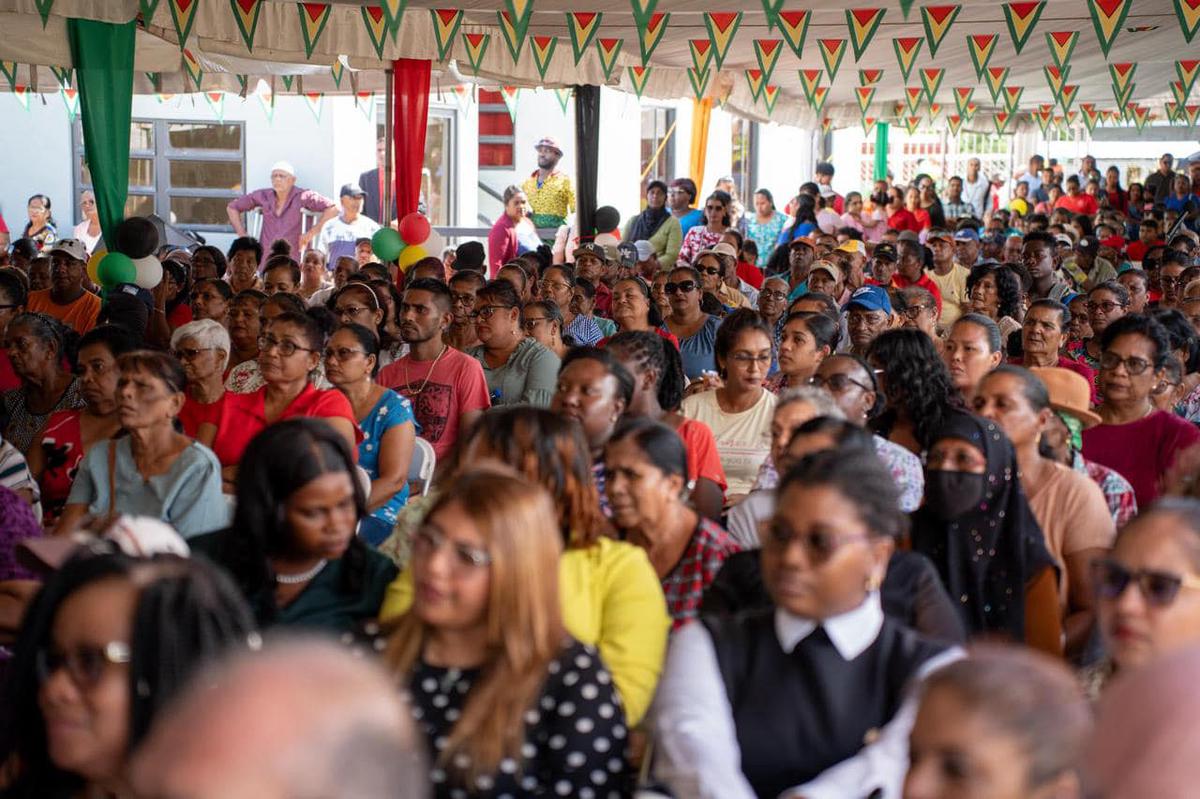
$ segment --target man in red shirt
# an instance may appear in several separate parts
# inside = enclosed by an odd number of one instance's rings
[[[925,251],[916,233],[909,231],[902,231],[897,238],[898,268],[892,279],[892,286],[898,288],[918,286],[927,290],[932,294],[936,302],[939,318],[942,311],[942,296],[938,285],[924,272]]]
[[[1055,208],[1064,208],[1075,214],[1080,214],[1088,216],[1093,216],[1098,213],[1098,205],[1096,199],[1090,195],[1082,192],[1078,176],[1071,175],[1066,181],[1066,194],[1060,197],[1055,204]]]
[[[820,196],[825,199],[827,206],[832,207],[833,211],[839,215],[845,213],[843,197],[834,191],[831,184],[835,171],[833,165],[828,162],[820,162],[815,166],[816,182],[819,188]]]
[[[1139,263],[1143,261],[1148,250],[1152,248],[1166,246],[1159,234],[1159,229],[1157,220],[1153,218],[1144,218],[1139,226],[1139,236],[1137,240],[1128,244],[1126,248],[1126,254],[1130,261]]]

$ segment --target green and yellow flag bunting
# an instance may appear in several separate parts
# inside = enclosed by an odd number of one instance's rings
[[[407,5],[407,0],[380,0],[392,42],[395,42]]]
[[[763,87],[762,97],[767,110],[768,116],[772,115],[778,99],[780,86],[776,85],[767,85]]]
[[[763,10],[768,32],[772,31],[778,23],[777,16],[781,10],[784,0],[762,0]]]
[[[176,31],[179,47],[184,48],[190,36],[194,23],[200,0],[168,0],[173,22]]]
[[[1136,84],[1130,83],[1126,87],[1123,93],[1115,85],[1112,87],[1114,99],[1119,107],[1125,107],[1130,101]]]
[[[549,36],[532,36],[530,39],[531,49],[537,71],[541,80],[545,81],[547,71],[557,46],[557,37]]]
[[[832,129],[832,119],[827,117],[823,117],[821,121],[821,127],[823,135],[828,135]]]
[[[607,38],[597,38],[597,47],[602,69],[606,82],[611,81],[617,59],[623,46],[623,39]]]
[[[201,83],[203,76],[203,70],[198,60],[190,50],[185,48],[182,52],[182,58],[186,74],[191,80],[197,90],[200,90]]]
[[[764,83],[764,77],[762,71],[758,69],[750,69],[745,71],[746,80],[753,99],[756,103],[761,95]]]
[[[474,98],[474,86],[467,84],[457,84],[451,88],[459,108],[464,114],[468,112],[471,102]]]
[[[706,71],[712,60],[713,50],[711,41],[708,39],[691,39],[689,42],[689,50],[692,60],[693,68],[698,72]]]
[[[1002,5],[1007,26],[1014,45],[1015,51],[1019,54],[1030,37],[1045,7],[1046,2],[1010,2]]]
[[[50,69],[60,87],[69,88],[72,86],[72,68],[68,67],[60,67],[51,65]]]
[[[801,80],[801,85],[808,103],[812,105],[815,90],[820,86],[824,74],[821,69],[801,69],[799,73]]]
[[[931,57],[935,56],[941,43],[956,20],[961,10],[961,5],[945,5],[943,6],[923,6],[921,10],[923,24],[927,40],[929,44]]]
[[[344,74],[344,65],[340,59],[334,61],[331,67],[331,74],[335,83],[335,87],[339,88]],[[240,79],[243,76],[239,76]],[[243,90],[245,87],[243,84]]]
[[[508,10],[500,10],[496,12],[498,23],[506,46],[515,64],[519,64],[521,53],[528,30],[527,24],[524,30],[520,28]],[[453,41],[454,36],[453,32],[449,41]]]
[[[965,115],[967,106],[971,101],[975,89],[972,87],[955,87],[953,90],[957,113],[959,115]]]
[[[710,70],[706,69],[699,72],[693,68],[687,68],[688,78],[695,97],[698,101],[704,99],[707,89],[711,74]]]
[[[445,62],[449,55],[455,38],[462,24],[464,13],[461,9],[430,9],[430,15],[438,53],[438,62]]]
[[[905,103],[909,114],[918,114],[921,101],[925,91],[920,87],[904,87],[904,95]]]
[[[639,23],[638,28],[640,50],[643,66],[647,65],[653,53],[662,40],[669,21],[670,13],[653,13],[645,21],[644,25]]]
[[[60,87],[59,93],[63,101],[70,121],[74,121],[79,112],[80,104],[78,90],[66,87]]]
[[[985,78],[993,104],[999,104],[1004,84],[1006,83],[1010,70],[1008,67],[988,67],[985,71]]]
[[[1101,114],[1092,103],[1084,103],[1080,105],[1084,124],[1089,134],[1093,132],[1099,121]]]
[[[1173,81],[1169,83],[1174,100],[1181,106],[1187,103],[1187,94],[1182,83],[1177,81]]]
[[[742,12],[705,12],[704,19],[709,38],[713,45],[713,56],[718,70],[722,68],[730,47],[742,20]]]
[[[636,25],[641,28],[654,12],[659,0],[630,0],[633,14]]]
[[[1182,113],[1186,117],[1189,127],[1196,127],[1198,118],[1200,118],[1200,103],[1184,106]]]
[[[1184,94],[1189,95],[1196,82],[1198,72],[1200,72],[1200,60],[1191,59],[1193,60],[1180,60],[1175,62],[1176,70],[1184,89]]]
[[[570,35],[574,57],[574,63],[578,65],[597,35],[602,18],[602,14],[598,12],[566,12],[567,24]]]
[[[526,38],[533,11],[534,0],[504,0],[504,7],[503,12],[506,17],[506,22],[512,26],[513,40],[518,51],[522,49]]]
[[[1164,104],[1164,110],[1167,120],[1172,123],[1176,123],[1178,114],[1178,104],[1167,100]]]
[[[877,90],[874,86],[855,87],[856,95],[861,113],[865,116]]]
[[[369,121],[372,117],[375,105],[375,92],[369,91],[359,91],[354,93],[354,103]],[[459,89],[468,89],[468,87],[464,87],[455,86],[454,90],[457,97],[460,94]],[[270,100],[273,109],[273,96],[271,96]]]
[[[329,4],[321,3],[297,3],[302,36],[306,53],[306,58],[311,58],[316,45],[324,31],[330,17],[332,9]],[[173,5],[181,0],[171,0]]]
[[[139,0],[138,7],[142,20],[145,24],[149,24],[152,20],[157,8],[159,4],[159,0]],[[45,21],[42,22],[45,26]]]
[[[1063,70],[1068,66],[1079,37],[1078,31],[1046,32],[1046,40],[1054,65]]]
[[[886,70],[878,69],[859,69],[858,74],[860,86],[873,86],[879,83]]]
[[[862,124],[864,135],[869,137],[873,131],[877,122],[877,118],[865,116],[862,119]]]
[[[512,121],[515,123],[515,116],[521,89],[514,86],[504,86],[500,88],[501,96]]]
[[[1200,27],[1200,0],[1173,0],[1174,9],[1186,42],[1191,43]]]
[[[1135,105],[1132,109],[1133,119],[1139,133],[1143,130],[1150,116],[1148,106],[1139,106]]]
[[[296,75],[281,75],[280,79],[284,85],[285,91],[291,91],[296,78]]]
[[[1000,111],[995,114],[993,118],[995,129],[997,134],[1004,134],[1006,131],[1013,116],[1009,112]]]
[[[892,39],[894,49],[903,79],[907,82],[916,59],[924,43],[924,39],[920,37],[901,37]]]
[[[17,61],[6,61],[0,60],[0,72],[7,80],[10,91],[16,86],[17,69]]]
[[[35,0],[35,5],[40,16],[44,29],[47,25],[49,16],[54,0]],[[25,101],[26,108],[28,108],[28,99],[26,96]]]
[[[929,119],[931,122],[941,115],[943,108],[941,104],[937,103],[931,103],[928,107],[928,111]]]
[[[203,93],[210,107],[213,111],[218,121],[223,122],[224,118],[225,92],[221,91],[212,91]]]
[[[317,92],[306,92],[303,96],[307,105],[317,121],[320,120],[323,102],[323,93]]]
[[[645,66],[629,66],[628,73],[636,95],[640,100],[651,72],[653,68]]]
[[[755,53],[759,68],[763,73],[764,81],[770,81],[782,50],[783,42],[779,39],[754,39],[753,44]]]
[[[1041,104],[1039,108],[1033,115],[1039,126],[1044,136],[1047,132],[1049,127],[1053,120],[1053,114],[1054,104]]]
[[[1054,99],[1057,100],[1061,92],[1062,85],[1068,80],[1069,67],[1061,68],[1047,65],[1043,68],[1043,72]]]
[[[886,13],[886,8],[857,8],[855,9],[845,9],[845,16],[856,63],[860,60],[877,31]]]
[[[260,106],[269,125],[273,123],[275,109],[274,94],[268,89],[261,93],[257,94]]]
[[[1074,103],[1078,92],[1079,86],[1076,84],[1064,84],[1061,89],[1059,97],[1059,103],[1064,113],[1069,114]]]
[[[967,37],[969,53],[976,72],[977,80],[982,80],[989,61],[994,53],[998,39],[998,34],[987,34],[977,35],[973,34]]]
[[[828,87],[818,87],[814,89],[811,104],[814,111],[819,114],[823,111],[828,95],[829,91]]]
[[[945,70],[941,68],[922,68],[920,71],[920,79],[928,102],[932,103],[944,77]]]
[[[248,51],[253,51],[253,42],[262,6],[263,0],[230,0],[231,9],[240,34]],[[365,18],[368,7],[363,7],[362,11]],[[375,8],[379,10],[382,16],[382,9]],[[150,17],[144,17],[147,21]]]
[[[788,11],[780,10],[775,17],[783,39],[793,51],[797,58],[801,58],[811,16],[810,12],[806,10]]]
[[[1088,0],[1088,5],[1095,32],[1103,53],[1106,58],[1129,12],[1132,0]]]
[[[553,90],[559,103],[563,114],[565,115],[568,110],[570,100],[573,94],[573,89],[569,88],[560,88]]]
[[[1108,64],[1114,93],[1118,98],[1126,96],[1127,93],[1132,84],[1133,78],[1136,72],[1137,64],[1129,62]],[[1117,101],[1123,105],[1123,102]]]
[[[12,88],[13,95],[25,110],[28,111],[30,106],[30,91],[28,86],[21,84],[14,84]]]
[[[491,35],[482,33],[465,33],[462,37],[466,52],[468,62],[477,77],[490,43]]]
[[[377,54],[378,58],[382,59],[388,31],[388,24],[381,6],[362,6],[360,10],[361,16],[371,42]],[[230,0],[236,3],[242,0]]]
[[[1016,114],[1019,107],[1019,103],[1025,87],[1020,87],[1006,86],[1004,90],[1004,98],[1006,111],[1011,114]]]
[[[907,132],[910,135],[914,135],[920,125],[922,120],[919,115],[910,115],[904,117],[903,121]]]
[[[949,131],[952,136],[958,136],[962,127],[963,119],[961,115],[951,115],[947,117],[947,123]]]
[[[846,50],[846,39],[819,39],[818,44],[821,56],[831,83],[833,82],[839,69]]]

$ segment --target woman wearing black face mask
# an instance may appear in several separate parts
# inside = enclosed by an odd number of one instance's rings
[[[925,505],[912,515],[912,549],[929,557],[936,565],[951,597],[955,600],[970,635],[1000,634],[1059,655],[1062,649],[1055,564],[1019,482],[1016,455],[1010,442],[996,423],[956,410],[948,415],[932,438],[925,471]]]

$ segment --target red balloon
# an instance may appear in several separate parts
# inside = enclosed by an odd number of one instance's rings
[[[429,220],[423,215],[418,212],[412,212],[401,219],[398,228],[400,234],[406,245],[419,245],[426,241],[431,232],[431,226]]]

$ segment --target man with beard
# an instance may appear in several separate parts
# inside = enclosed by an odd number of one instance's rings
[[[571,180],[567,174],[556,168],[563,155],[563,151],[554,137],[543,137],[536,145],[538,167],[521,186],[532,210],[532,221],[538,229],[556,229],[566,223],[567,215],[575,210],[575,195]]]
[[[399,311],[401,337],[410,348],[409,353],[380,371],[376,382],[396,391],[410,400],[422,437],[433,446],[439,462],[452,452],[460,431],[467,429],[480,413],[490,406],[488,387],[480,362],[443,342],[443,334],[451,322],[451,291],[445,284],[433,279],[416,279],[406,288]]]

